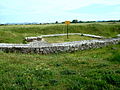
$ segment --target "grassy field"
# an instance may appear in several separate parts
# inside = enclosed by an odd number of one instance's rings
[[[76,35],[68,35],[68,37],[67,39],[67,35],[63,36],[58,36],[50,37],[46,37],[43,39],[49,43],[56,43],[69,42],[76,41],[87,40],[91,40],[95,38],[93,38],[84,36]]]
[[[66,33],[66,25],[60,24],[58,25],[12,25],[4,26],[0,26],[0,43],[23,43],[23,39],[26,37],[31,36],[37,36],[51,34],[57,34]],[[120,25],[119,23],[117,24],[73,24],[69,25],[69,33],[81,33],[92,34],[108,37],[115,37],[119,32],[120,34]]]
[[[12,90],[16,89],[23,90],[27,89],[29,90],[33,89],[34,90],[40,89],[47,90],[77,90],[81,89],[86,90],[106,90],[104,89],[111,90],[116,90],[120,89],[120,45],[113,45],[115,46],[110,46],[105,48],[90,50],[77,52],[71,53],[54,54],[46,55],[30,54],[10,53],[6,53],[0,52],[0,89],[7,89]]]
[[[120,88],[120,43],[117,45],[112,45],[107,47],[82,51],[74,52],[70,53],[48,54],[50,55],[29,54],[13,53],[5,53],[1,51],[0,52],[0,90],[119,90]],[[0,26],[0,42],[17,43],[22,43],[25,36],[38,36],[44,34],[46,34],[65,33],[65,26],[63,25],[20,25],[14,26],[16,25],[12,25],[8,26]],[[69,32],[76,33],[86,33],[100,35],[108,37],[115,37],[119,32],[120,34],[120,25],[118,24],[87,24],[85,25],[71,25],[69,31]]]

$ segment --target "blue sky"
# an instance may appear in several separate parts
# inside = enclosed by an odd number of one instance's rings
[[[120,18],[120,0],[0,0],[0,23],[14,23],[31,22],[52,22],[59,21],[59,22],[63,21],[68,20],[72,21],[73,19],[84,20],[82,21],[91,20],[119,20]]]

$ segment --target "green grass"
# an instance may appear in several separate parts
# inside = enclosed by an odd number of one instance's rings
[[[12,53],[8,53],[0,52],[0,89],[11,89],[9,90],[16,89],[31,89],[56,90],[77,90],[81,89],[86,90],[90,89],[93,90],[105,90],[103,89],[112,90],[116,90],[120,89],[120,64],[115,61],[110,61],[113,56],[113,52],[115,52],[120,51],[120,45],[113,45],[108,47],[104,48],[89,50],[76,52],[70,53],[52,54],[46,55],[30,54]],[[114,47],[118,49],[116,50],[112,49],[112,47]]]
[[[67,39],[67,35],[63,36],[59,36],[49,37],[47,37],[43,39],[49,43],[56,43],[69,42],[75,41],[88,40],[92,40],[94,38],[88,37],[77,35],[69,35]]]
[[[119,63],[120,65],[120,51],[117,50],[112,52],[112,56],[109,60],[113,62]]]
[[[96,49],[87,50],[83,51],[79,51],[70,53],[62,53],[45,55],[33,54],[11,53],[5,53],[1,51],[0,52],[0,90],[119,90],[120,88],[120,43],[117,45],[112,45],[107,47]],[[20,25],[14,26],[16,25],[12,25],[8,26],[0,26],[0,42],[16,43],[20,43],[22,42],[24,37],[27,36],[38,36],[44,34],[46,34],[65,33],[65,26],[63,25]],[[69,28],[70,28],[69,32],[74,33],[78,32],[79,33],[86,33],[100,35],[108,37],[113,36],[113,37],[120,32],[120,25],[118,24],[75,24],[77,25],[72,24]]]
[[[12,25],[4,26],[0,26],[0,43],[22,43],[24,38],[30,36],[37,36],[49,34],[55,34],[66,33],[66,25],[62,24],[57,24],[59,25]],[[106,23],[108,24],[73,24],[69,25],[69,33],[81,33],[92,34],[108,37],[114,37],[118,34],[120,33],[120,26],[119,22],[118,24],[110,24]]]

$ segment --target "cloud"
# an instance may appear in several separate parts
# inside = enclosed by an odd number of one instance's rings
[[[108,5],[116,5],[120,4],[120,0],[49,0],[49,1],[48,6],[49,7],[51,7],[52,4],[53,7],[51,8],[56,8],[60,10],[70,10],[79,8],[88,6],[94,4]],[[48,0],[44,0],[44,1],[48,1]]]
[[[42,11],[47,10],[56,10],[54,9],[63,10],[68,10],[75,9],[87,6],[94,4],[98,4],[111,5],[116,5],[120,4],[120,0],[4,0],[6,1],[2,0],[4,1],[0,1],[1,2],[0,5],[2,5],[10,9],[16,9],[20,10],[18,9],[34,10],[38,10]]]
[[[70,10],[74,11],[78,9],[83,9],[81,8],[88,7],[94,5],[98,5],[98,4],[102,6],[109,6],[120,5],[120,0],[0,0],[0,17],[2,17],[2,21],[7,21],[7,18],[9,21],[13,19],[17,21],[21,21],[28,20],[37,21],[44,20],[42,21],[48,20],[52,21],[59,20],[71,20],[77,18],[79,18],[85,20],[86,18],[90,20],[95,19],[99,19],[98,16],[100,17],[102,17],[94,13],[90,14],[86,11],[86,13],[81,13],[69,12]],[[113,12],[112,10],[112,14],[117,15],[114,13],[118,13],[118,11]],[[23,20],[19,20],[20,19],[24,19]],[[119,17],[118,15],[117,17]],[[91,18],[92,17],[94,18]]]

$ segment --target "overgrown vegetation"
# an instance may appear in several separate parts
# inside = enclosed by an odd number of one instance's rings
[[[70,53],[49,54],[49,55],[30,54],[14,53],[5,53],[1,51],[0,52],[0,90],[8,90],[6,89],[13,90],[63,90],[119,90],[120,88],[120,65],[119,61],[120,57],[120,44],[116,45],[112,45],[107,47],[96,49],[81,51]],[[10,26],[2,27],[0,25],[0,36],[1,42],[9,42],[20,43],[22,40],[24,36],[37,36],[41,34],[43,34],[62,33],[59,28],[64,27],[64,25],[56,26],[31,26],[27,25],[29,26]],[[70,31],[72,32],[78,32],[73,29],[75,31],[72,31],[72,28],[78,27],[80,27],[79,32],[100,35],[107,36],[107,37],[116,35],[119,31],[119,25],[90,25],[90,27],[87,23],[87,25],[75,25],[75,27],[73,27],[71,24],[70,28],[71,27]],[[91,26],[98,27],[98,26],[102,26],[101,28],[105,27],[105,29],[103,30],[97,28],[93,33],[92,28]],[[81,29],[87,27],[91,28],[92,29]],[[116,28],[113,32],[112,27]],[[55,30],[58,28],[60,30]],[[109,31],[108,33],[106,32]]]

